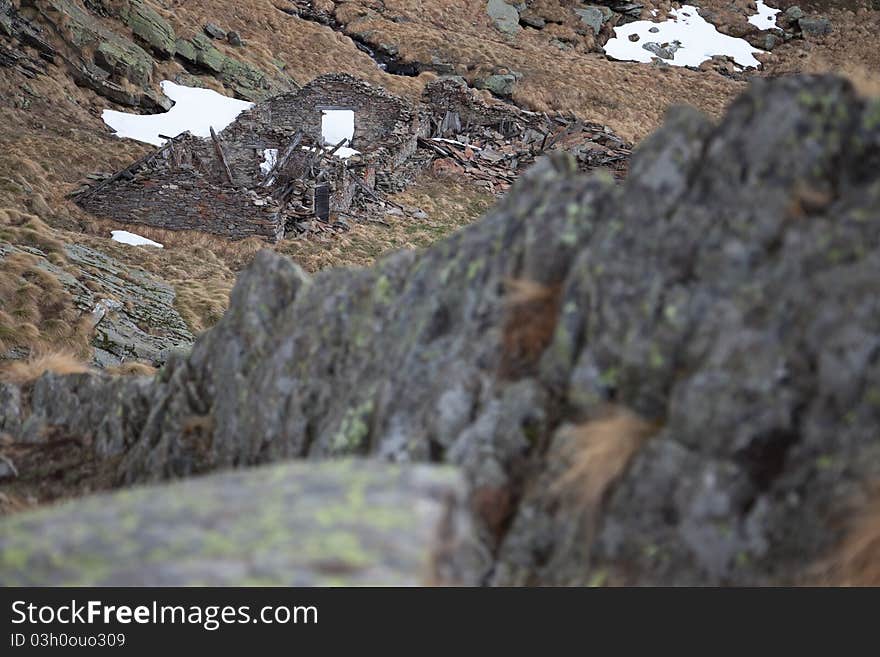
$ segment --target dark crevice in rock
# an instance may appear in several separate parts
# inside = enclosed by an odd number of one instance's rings
[[[769,489],[775,479],[784,469],[786,456],[789,450],[799,440],[799,433],[795,430],[784,430],[778,429],[756,437],[744,448],[735,454],[736,460],[745,468],[758,490],[763,492]],[[748,505],[743,509],[746,513],[752,505]]]

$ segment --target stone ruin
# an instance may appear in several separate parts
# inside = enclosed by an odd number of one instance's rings
[[[70,195],[78,205],[98,218],[175,230],[198,230],[236,239],[258,236],[274,243],[317,222],[336,224],[341,217],[357,217],[369,204],[384,204],[383,194],[401,191],[438,158],[458,173],[471,177],[491,191],[501,194],[536,156],[576,135],[592,159],[582,161],[586,168],[610,164],[621,173],[629,156],[629,147],[602,126],[530,112],[503,103],[491,104],[481,99],[459,78],[442,79],[428,85],[419,104],[413,105],[373,85],[346,74],[329,74],[318,77],[297,91],[280,94],[250,108],[219,133],[203,139],[187,133],[169,137],[165,145],[111,176],[95,180]],[[334,131],[332,121],[347,114],[351,129],[338,141],[326,137]]]

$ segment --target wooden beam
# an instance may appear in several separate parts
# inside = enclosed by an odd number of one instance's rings
[[[303,136],[301,131],[297,131],[293,138],[281,157],[277,158],[275,164],[272,168],[266,175],[264,179],[261,183],[261,187],[268,187],[279,170],[283,169],[287,162],[301,142]]]
[[[215,152],[222,165],[225,174],[228,181],[231,186],[234,186],[234,184],[229,166],[227,161],[219,139],[213,127],[210,127],[210,133],[214,146]]]

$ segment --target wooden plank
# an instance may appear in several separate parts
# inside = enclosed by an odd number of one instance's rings
[[[219,139],[213,127],[210,127],[210,133],[214,146],[215,152],[222,165],[225,174],[228,181],[231,186],[234,186],[234,184],[230,169]]]
[[[268,187],[272,182],[278,171],[282,170],[294,152],[300,144],[303,136],[301,131],[297,131],[282,156],[277,159],[275,164],[262,181],[261,186]]]
[[[325,154],[328,157],[332,157],[345,143],[349,141],[346,137],[334,146],[332,150]]]

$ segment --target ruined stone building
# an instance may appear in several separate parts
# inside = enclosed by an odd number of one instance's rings
[[[199,138],[186,133],[171,138],[161,148],[122,170],[72,194],[76,203],[94,215],[125,223],[138,223],[173,230],[199,230],[238,239],[254,236],[277,242],[290,230],[300,230],[310,220],[332,221],[334,217],[357,214],[357,206],[383,198],[381,194],[401,191],[436,159],[444,159],[455,172],[489,184],[489,192],[503,193],[527,165],[557,142],[576,155],[584,170],[612,163],[622,171],[630,151],[605,127],[526,111],[505,103],[488,103],[458,78],[444,78],[427,85],[420,103],[415,105],[345,73],[320,76],[297,91],[284,93],[257,104],[212,138]]]
[[[185,133],[168,140],[164,146],[121,171],[73,195],[75,202],[93,215],[127,223],[137,223],[174,230],[200,230],[239,239],[257,235],[274,242],[282,239],[289,225],[305,218],[348,212],[360,193],[369,195],[376,187],[377,171],[392,171],[416,151],[420,116],[409,104],[377,87],[345,74],[330,74],[319,77],[297,91],[280,94],[247,110],[214,138],[198,138]],[[352,130],[337,150],[326,143],[327,119],[335,114],[349,114]]]

